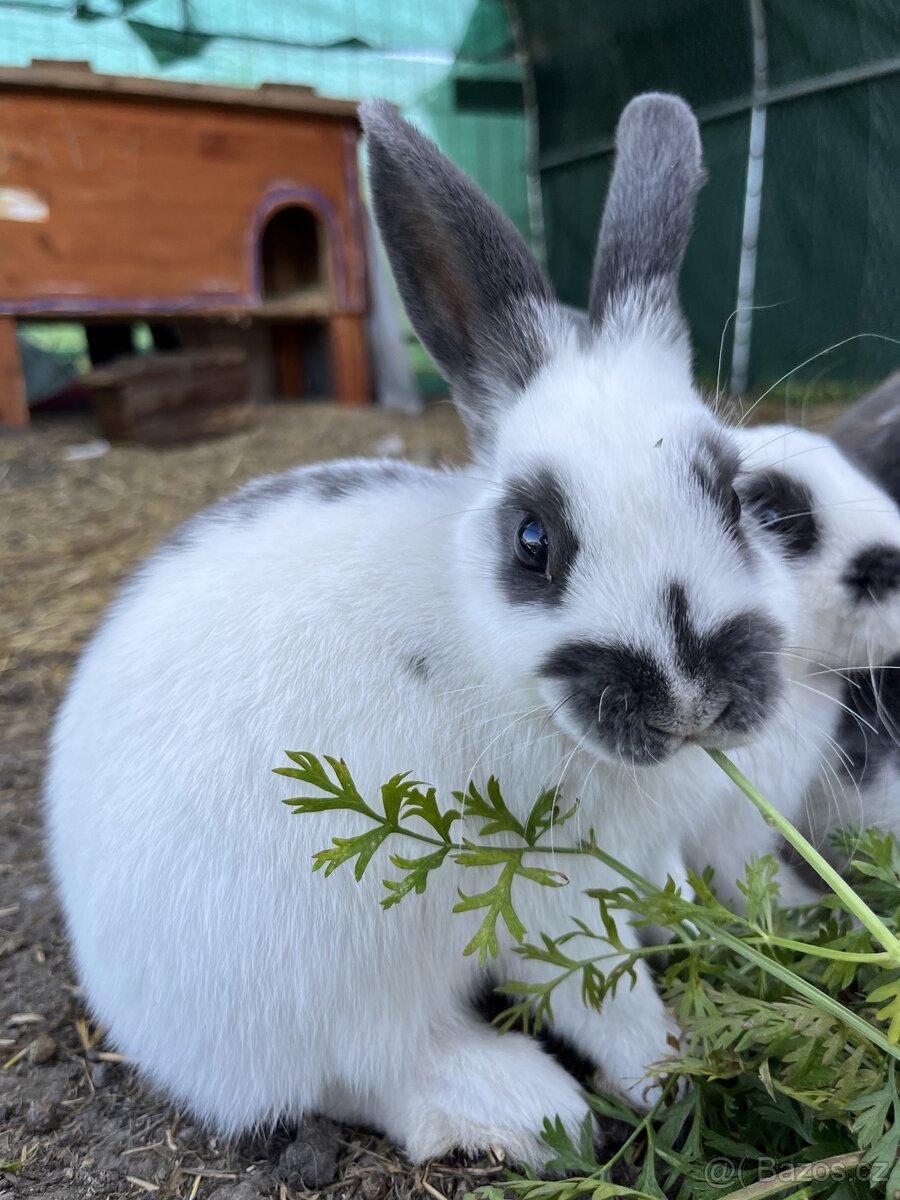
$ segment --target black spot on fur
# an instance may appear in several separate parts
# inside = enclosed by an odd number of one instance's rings
[[[253,481],[217,506],[219,512],[239,512],[253,517],[271,502],[289,496],[307,493],[320,500],[337,501],[361,491],[430,477],[434,473],[404,461],[358,459],[299,468],[282,474]]]
[[[836,738],[841,751],[841,776],[846,771],[852,783],[861,786],[874,780],[886,761],[900,759],[900,657],[896,657],[885,667],[849,672],[841,699],[844,706]]]
[[[544,1046],[569,1073],[583,1082],[589,1082],[598,1065],[578,1050],[575,1045],[545,1025],[538,1036]],[[499,979],[491,974],[486,974],[479,979],[479,984],[471,999],[472,1006],[485,1021],[492,1023],[519,997],[499,991]]]
[[[497,509],[497,523],[500,553],[499,582],[504,594],[514,604],[532,603],[558,606],[564,598],[569,576],[580,547],[580,543],[569,516],[566,500],[560,483],[550,470],[544,469],[533,475],[511,482],[506,488]],[[515,540],[519,526],[525,517],[536,517],[543,525],[549,543],[548,576],[528,570],[518,561],[515,552]]]
[[[300,467],[284,473],[254,480],[184,523],[165,540],[152,557],[189,545],[209,526],[225,521],[242,522],[260,517],[273,505],[286,498],[306,495],[316,500],[336,502],[361,491],[440,478],[439,473],[403,461],[358,459]]]
[[[546,1050],[571,1074],[581,1082],[588,1083],[597,1070],[597,1064],[579,1050],[576,1045],[545,1024],[537,1037]],[[472,994],[471,1002],[474,1009],[486,1022],[493,1023],[518,997],[499,990],[498,979],[490,974],[480,978],[478,989]]]
[[[595,1078],[598,1065],[585,1055],[574,1043],[544,1021],[541,1029],[534,1037],[549,1054],[580,1083],[587,1085]],[[498,989],[498,978],[490,973],[480,976],[471,997],[472,1008],[488,1023],[494,1023],[501,1013],[520,997],[506,994]],[[595,1127],[595,1147],[604,1147],[608,1152],[622,1144],[630,1131],[629,1126],[612,1118],[605,1118]]]
[[[741,484],[740,491],[745,511],[750,510],[763,527],[777,537],[785,553],[793,557],[801,557],[812,553],[817,549],[820,537],[818,523],[814,514],[814,503],[812,493],[803,483],[777,470],[769,470],[753,475]]]
[[[408,671],[413,677],[421,682],[427,682],[431,675],[431,664],[429,659],[424,653],[418,653],[409,655],[406,666]]]
[[[706,436],[692,461],[692,467],[696,480],[707,495],[715,502],[725,505],[726,499],[730,510],[730,499],[729,492],[740,469],[740,458],[737,448],[721,437]]]
[[[734,484],[740,468],[740,457],[737,448],[724,438],[711,436],[704,438],[691,463],[691,471],[694,479],[707,500],[717,509],[724,526],[742,549],[746,549],[746,539],[741,520],[741,505],[736,495]]]
[[[589,1084],[598,1071],[598,1064],[592,1061],[574,1042],[561,1034],[551,1026],[544,1024],[537,1036],[543,1047],[566,1071],[584,1085]]]
[[[900,549],[889,545],[875,544],[861,551],[850,563],[842,579],[856,600],[863,602],[867,600],[880,601],[886,598],[900,586]]]
[[[476,977],[473,990],[470,997],[472,1008],[487,1022],[492,1023],[509,1005],[509,1000],[504,994],[498,991],[499,981],[495,974],[489,971],[484,971]]]
[[[775,651],[780,650],[784,640],[783,630],[776,623],[757,613],[744,612],[724,622],[708,640],[707,669],[710,677],[727,680],[730,693],[730,703],[717,722],[717,727],[725,733],[742,734],[757,729],[769,715],[781,691],[781,682],[776,666]]]
[[[823,884],[818,872],[802,857],[800,853],[780,838],[776,851],[776,856],[779,861],[796,873],[807,886],[816,891],[821,892]]]

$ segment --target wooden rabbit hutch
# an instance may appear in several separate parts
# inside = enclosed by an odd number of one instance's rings
[[[36,63],[25,69],[0,69],[0,417],[10,426],[29,422],[15,332],[17,319],[168,322],[197,329],[216,327],[219,347],[252,329],[254,352],[270,354],[276,394],[296,396],[304,392],[303,326],[314,323],[326,333],[329,393],[346,405],[369,402],[365,318],[367,301],[365,238],[357,172],[357,125],[354,103],[324,99],[306,88],[270,84],[250,90],[94,74],[86,64]]]

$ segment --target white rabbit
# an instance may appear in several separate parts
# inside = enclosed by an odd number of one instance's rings
[[[758,519],[783,551],[796,579],[800,603],[795,640],[784,652],[792,721],[790,736],[800,738],[799,746],[781,749],[789,769],[766,796],[806,832],[821,823],[816,840],[825,842],[824,831],[847,817],[848,803],[859,819],[858,781],[845,770],[844,758],[859,758],[859,736],[867,732],[853,711],[857,701],[847,695],[848,689],[864,699],[868,691],[847,668],[867,668],[900,649],[900,514],[889,496],[851,463],[826,436],[786,426],[763,426],[735,432],[742,454],[742,474],[738,484],[747,520]],[[782,839],[741,796],[729,803],[718,803],[699,840],[689,842],[685,857],[697,870],[707,863],[715,867],[718,890],[732,901],[740,901],[735,881],[744,877],[744,864],[752,857],[777,851]],[[814,900],[818,894],[785,866],[780,875],[783,903],[796,904]]]
[[[508,803],[525,811],[548,786],[582,799],[579,818],[611,853],[658,878],[723,777],[697,743],[733,747],[783,719],[778,651],[791,632],[793,583],[779,553],[757,522],[743,522],[733,484],[739,465],[735,441],[702,404],[691,381],[690,348],[675,293],[702,172],[697,122],[678,98],[646,95],[624,110],[584,328],[568,316],[511,226],[437,150],[381,102],[363,106],[375,209],[395,275],[415,328],[451,382],[478,459],[463,472],[432,472],[397,463],[341,462],[258,482],[190,523],[148,561],[118,601],[80,663],[55,728],[47,785],[50,849],[85,997],[114,1044],[178,1100],[225,1134],[310,1110],[381,1127],[415,1159],[498,1144],[512,1157],[539,1164],[549,1153],[539,1137],[544,1115],[557,1115],[573,1131],[588,1109],[577,1083],[536,1043],[517,1033],[498,1035],[471,1007],[485,975],[461,950],[473,933],[472,915],[450,915],[459,884],[480,891],[484,879],[437,871],[425,892],[386,912],[378,906],[388,855],[357,884],[348,868],[327,879],[310,874],[310,854],[364,827],[347,815],[292,817],[280,801],[293,793],[271,771],[288,748],[343,756],[364,795],[404,769],[442,793],[498,774]],[[645,1067],[670,1054],[676,1030],[642,964],[634,989],[622,985],[599,1013],[585,1008],[575,978],[554,993],[555,1028],[595,1063],[606,1082],[641,1103]],[[596,925],[597,909],[583,889],[622,882],[612,873],[567,857],[568,887],[519,886],[514,901],[532,937],[570,930],[574,915]],[[516,957],[508,940],[493,975],[536,979],[543,969]]]

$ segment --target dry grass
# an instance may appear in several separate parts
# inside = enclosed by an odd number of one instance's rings
[[[71,653],[82,645],[115,590],[137,561],[181,521],[248,479],[305,463],[357,454],[374,455],[388,438],[395,452],[421,462],[458,461],[466,456],[461,426],[449,404],[435,404],[419,419],[372,410],[352,411],[328,405],[281,405],[264,408],[260,426],[251,432],[163,451],[119,444],[101,458],[67,461],[66,451],[93,438],[93,425],[86,420],[44,421],[25,433],[0,439],[0,497],[4,545],[0,586],[0,670],[29,670],[28,663]]]

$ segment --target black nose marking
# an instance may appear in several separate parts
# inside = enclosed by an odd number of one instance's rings
[[[784,633],[777,624],[763,614],[748,610],[735,615],[708,632],[699,631],[692,618],[686,590],[682,584],[673,582],[665,589],[664,598],[678,669],[685,675],[702,683],[711,697],[716,696],[718,716],[712,706],[706,716],[707,720],[715,723],[724,731],[735,733],[748,732],[761,723],[766,711],[780,690],[774,652],[781,648]]]
[[[695,675],[703,671],[706,658],[706,647],[692,620],[686,590],[682,584],[672,583],[666,590],[666,609],[673,636],[676,657],[679,665],[686,674]]]
[[[772,713],[782,685],[776,660],[783,641],[783,629],[761,612],[745,610],[707,631],[698,629],[691,614],[685,586],[674,581],[665,588],[662,599],[670,627],[675,661],[674,670],[641,645],[579,641],[562,644],[544,661],[540,673],[566,690],[563,702],[569,715],[598,742],[627,761],[645,766],[668,758],[689,735],[709,734],[711,744],[752,733]]]
[[[550,655],[543,665],[541,674],[563,685],[567,692],[566,705],[586,731],[592,731],[605,744],[630,761],[648,763],[667,756],[671,739],[663,726],[673,699],[664,670],[648,652],[619,643],[601,644],[586,641],[565,643]]]
[[[885,598],[900,587],[900,548],[884,544],[874,544],[861,551],[850,563],[844,575],[844,581],[857,601],[878,601]]]

